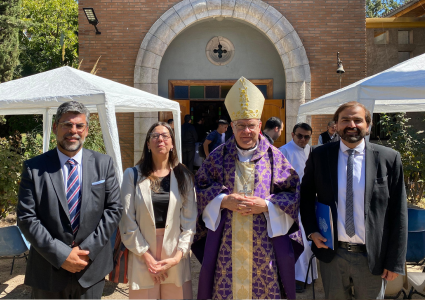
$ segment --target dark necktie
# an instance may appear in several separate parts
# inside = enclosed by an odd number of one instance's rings
[[[81,198],[81,193],[77,162],[72,158],[67,161],[67,164],[69,169],[67,181],[67,187],[66,194],[69,211],[71,222],[71,226],[73,231],[74,237],[78,231],[79,225],[80,216]]]
[[[347,174],[346,197],[346,206],[345,227],[346,233],[349,237],[353,237],[355,234],[355,228],[353,212],[353,166],[354,156],[355,150],[347,150],[348,154],[347,167]]]

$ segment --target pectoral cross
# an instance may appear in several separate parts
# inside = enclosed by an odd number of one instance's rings
[[[239,191],[239,193],[244,194],[246,196],[248,195],[246,194],[252,195],[252,190],[248,190],[248,186],[249,185],[245,184],[243,185],[243,189]]]

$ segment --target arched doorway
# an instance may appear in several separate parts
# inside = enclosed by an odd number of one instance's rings
[[[241,20],[254,26],[266,36],[274,46],[279,56],[284,69],[286,84],[285,92],[286,106],[286,138],[290,141],[290,133],[293,126],[296,122],[296,118],[299,105],[310,100],[310,87],[311,79],[309,63],[303,44],[296,31],[284,16],[272,6],[260,0],[253,1],[249,0],[214,0],[210,1],[200,0],[185,0],[176,4],[161,16],[153,25],[143,40],[136,60],[134,76],[134,87],[156,94],[159,90],[159,71],[162,60],[167,49],[176,36],[192,25],[203,20],[215,18],[225,18]],[[135,148],[135,152],[141,150]]]

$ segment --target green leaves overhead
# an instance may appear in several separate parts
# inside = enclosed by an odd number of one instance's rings
[[[26,34],[22,34],[22,48],[21,61],[23,65],[23,76],[31,75],[49,70],[66,65],[78,67],[78,38],[77,34],[78,28],[78,3],[74,0],[22,0],[23,6],[22,12],[23,20],[27,22]]]

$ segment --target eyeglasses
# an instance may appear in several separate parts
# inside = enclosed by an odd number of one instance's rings
[[[247,124],[249,125],[241,124],[236,124],[237,131],[245,131],[247,127],[250,131],[251,131],[257,128],[258,124]]]
[[[152,133],[151,132],[150,137],[152,140],[157,140],[161,135],[163,139],[165,141],[169,139],[171,137],[170,134],[166,133],[158,134],[160,133]]]
[[[59,123],[62,127],[63,128],[67,130],[72,130],[75,124],[77,130],[77,132],[81,132],[85,130],[86,127],[88,127],[88,125],[84,123],[80,123],[74,124],[75,123],[69,122],[63,122]]]
[[[304,138],[306,140],[308,140],[312,137],[309,135],[303,135],[299,133],[299,134],[294,135],[299,139],[300,139],[300,140]]]

